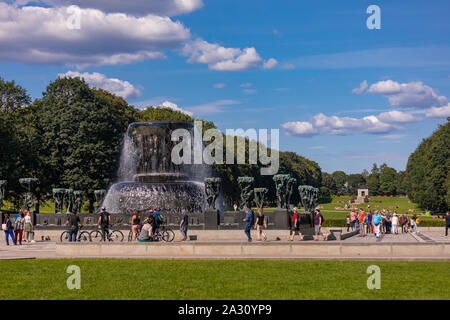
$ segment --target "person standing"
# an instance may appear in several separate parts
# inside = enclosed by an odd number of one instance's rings
[[[82,228],[82,224],[80,218],[77,214],[75,210],[74,212],[69,215],[65,224],[69,226],[69,237],[68,241],[71,242],[76,242],[77,240],[77,234],[80,226]]]
[[[132,220],[132,227],[133,241],[137,241],[137,235],[140,231],[141,227],[141,218],[138,211],[133,215]]]
[[[417,218],[415,214],[414,214],[412,218],[411,219],[410,224],[411,228],[414,233],[417,233],[417,228],[418,230],[417,223]]]
[[[25,228],[24,230],[25,234],[25,238],[24,236],[26,242],[30,242],[34,243],[34,236],[33,225],[31,217],[31,214],[28,213],[24,218],[25,220]]]
[[[294,207],[293,210],[293,214],[291,222],[291,234],[290,241],[293,241],[295,236],[295,233],[298,232],[300,240],[302,239],[302,237],[299,230],[300,222],[300,215],[299,215],[297,207]]]
[[[248,242],[252,242],[251,234],[250,233],[251,229],[254,224],[254,216],[252,210],[248,208],[246,208],[246,212],[247,212],[245,217],[242,221],[246,222],[245,227],[245,234],[246,234],[248,238]]]
[[[374,212],[373,221],[375,229],[376,238],[378,238],[380,237],[381,227],[382,218],[378,211],[376,211]]]
[[[258,214],[256,219],[255,228],[256,230],[257,228],[258,241],[261,241],[261,236],[262,236],[264,241],[268,240],[267,239],[266,233],[262,230],[266,228],[267,228],[267,223],[266,223],[264,214],[263,214],[261,209],[258,209]]]
[[[392,223],[391,218],[392,218],[390,213],[388,209],[385,216],[385,218],[386,234],[390,234],[391,233],[391,229]]]
[[[320,213],[320,209],[316,209],[315,212],[314,222],[315,226],[315,241],[317,241],[319,240],[319,236],[321,233],[321,228],[324,220],[322,214]]]
[[[392,229],[394,230],[392,230],[394,234],[398,234],[398,227],[399,221],[396,213],[394,212],[392,219]]]
[[[20,218],[16,219],[14,227],[14,236],[16,240],[16,244],[18,241],[19,245],[22,245],[23,232],[25,227],[25,223],[24,214],[25,213],[21,212],[19,217]]]
[[[408,232],[408,228],[407,223],[408,225],[408,220],[405,214],[404,213],[401,217],[402,233],[406,233]]]
[[[182,241],[186,241],[187,239],[188,221],[188,215],[187,215],[185,210],[183,208],[182,213],[182,214],[180,222],[180,232],[182,233],[183,237]]]
[[[350,224],[350,216],[349,213],[346,217],[347,228],[347,232],[349,232]]]
[[[102,241],[106,241],[109,228],[109,227],[111,224],[111,217],[110,213],[107,212],[105,207],[104,206],[101,210],[101,211],[97,225],[100,226],[102,233]]]
[[[356,227],[356,223],[357,219],[356,221],[357,214],[353,208],[350,214],[351,223],[351,227],[352,231],[354,231]]]
[[[364,226],[365,218],[365,212],[361,209],[360,208],[359,219],[359,235],[360,237],[364,237],[365,233],[365,224]]]
[[[2,228],[3,229],[5,233],[5,237],[6,245],[9,246],[9,237],[11,237],[13,244],[16,245],[16,241],[14,236],[12,223],[10,219],[10,215],[8,214],[5,215],[5,220],[3,221]]]
[[[445,236],[448,236],[448,231],[450,228],[450,214],[448,210],[446,213],[445,219],[444,217],[445,222],[446,226],[445,224]]]
[[[373,215],[372,211],[369,211],[368,216],[367,214],[368,230],[368,234],[373,233],[373,226],[372,221]]]

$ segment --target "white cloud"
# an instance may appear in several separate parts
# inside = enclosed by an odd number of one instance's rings
[[[276,60],[272,58],[262,65],[262,59],[253,47],[241,48],[228,48],[199,39],[192,40],[190,32],[181,22],[173,20],[166,15],[186,13],[200,8],[203,4],[203,0],[132,0],[128,1],[110,0],[89,1],[85,0],[50,1],[55,7],[36,6],[46,1],[34,1],[28,6],[21,7],[24,1],[20,0],[15,6],[0,1],[0,61],[11,61],[42,64],[56,64],[75,66],[79,69],[97,66],[135,63],[151,59],[165,58],[164,50],[177,50],[189,57],[188,62],[207,64],[210,69],[220,71],[240,71],[252,68],[272,66]],[[80,29],[70,30],[66,24],[73,13],[67,11],[65,4],[77,4],[83,7],[80,11]]]
[[[290,70],[292,70],[296,68],[295,65],[289,63],[285,63],[283,66],[283,69]]]
[[[318,133],[318,131],[311,123],[307,122],[289,122],[282,124],[282,128],[285,129],[287,135],[290,136],[310,136],[314,135]]]
[[[377,116],[379,120],[380,120],[387,123],[405,123],[416,122],[421,120],[421,118],[416,117],[409,113],[404,112],[396,110],[391,111],[382,113]]]
[[[420,82],[401,83],[391,80],[387,80],[385,81],[380,81],[370,86],[366,91],[370,93],[383,95],[384,97],[388,98],[389,104],[394,107],[413,108],[424,108],[439,107],[447,104],[448,100],[445,96],[439,96],[438,91]]]
[[[243,88],[248,88],[253,86],[253,84],[248,82],[246,83],[244,83],[239,86]]]
[[[426,111],[426,117],[429,118],[445,118],[450,117],[450,103],[445,106],[441,107],[434,107],[427,110]]]
[[[242,91],[246,94],[255,94],[257,91],[258,90],[252,89],[245,89]]]
[[[278,61],[276,59],[272,58],[268,59],[270,60],[264,61],[263,66],[264,69],[271,69],[275,68],[278,64]]]
[[[188,63],[198,63],[207,64],[210,69],[218,71],[240,71],[251,68],[257,68],[262,59],[253,47],[245,48],[242,50],[238,48],[226,48],[217,44],[209,43],[202,39],[197,39],[185,45],[182,51],[184,55],[189,56]]]
[[[400,128],[397,126],[380,121],[376,116],[372,115],[364,117],[360,119],[348,117],[327,116],[321,113],[313,117],[314,125],[322,130],[323,132],[338,135],[343,135],[355,133],[387,133]]]
[[[35,7],[29,6],[17,8],[0,2],[0,60],[7,61],[72,65],[76,65],[81,68],[96,65],[108,65],[123,64],[164,57],[162,49],[179,47],[190,38],[190,32],[179,22],[174,22],[170,18],[151,15],[139,18],[119,13],[107,14],[95,9],[81,9],[81,30],[68,30],[66,22],[69,16],[65,7],[53,8]]]
[[[358,95],[363,93],[368,87],[367,80],[364,80],[364,81],[360,83],[360,87],[358,88],[353,89],[352,92],[354,94],[358,94]]]
[[[58,77],[71,77],[73,78],[78,77],[84,79],[88,83],[90,87],[100,88],[110,92],[125,99],[134,99],[142,95],[141,94],[140,90],[134,87],[131,83],[115,78],[108,78],[103,74],[95,72],[91,74],[86,72],[87,73],[82,73],[71,71],[69,71],[63,74],[58,74]]]
[[[187,111],[178,107],[178,105],[169,101],[166,101],[162,103],[160,107],[164,107],[187,114],[187,115],[192,116],[193,114],[192,112],[188,111]]]
[[[214,88],[221,89],[226,87],[226,84],[224,83],[216,83],[218,84],[214,84]]]
[[[225,112],[224,107],[232,105],[240,104],[242,102],[235,100],[217,100],[219,101],[214,101],[206,104],[193,106],[191,107],[186,107],[189,111],[199,115],[211,114]]]
[[[98,9],[104,12],[118,12],[141,16],[143,15],[152,14],[168,16],[178,15],[192,12],[203,7],[203,0],[121,0],[94,0],[96,1],[88,0],[44,0],[41,2],[46,2],[56,6],[65,6],[76,5],[82,8],[89,8]]]

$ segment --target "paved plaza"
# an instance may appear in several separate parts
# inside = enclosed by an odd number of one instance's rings
[[[189,233],[192,235],[196,235],[198,240],[182,242],[181,237],[178,233],[173,243],[163,243],[153,244],[158,246],[160,252],[164,252],[165,247],[169,253],[174,247],[182,245],[209,246],[209,247],[216,246],[219,250],[222,246],[249,246],[251,251],[252,246],[258,250],[264,250],[265,244],[268,250],[279,244],[281,248],[299,244],[305,244],[309,248],[322,248],[328,246],[331,248],[340,243],[346,246],[353,244],[359,246],[366,244],[369,245],[377,244],[381,245],[400,245],[427,244],[429,245],[450,244],[450,237],[445,237],[442,228],[429,228],[416,234],[411,233],[389,234],[383,235],[378,239],[372,234],[362,237],[356,235],[341,241],[299,241],[297,237],[293,242],[289,241],[289,231],[277,230],[267,230],[268,241],[264,242],[256,240],[256,233],[252,232],[254,239],[252,243],[248,244],[242,230],[228,230],[216,231],[194,230]],[[0,241],[0,259],[60,258],[56,250],[59,237],[60,231],[40,231],[36,233],[36,243],[28,243],[24,242],[22,246],[18,245],[14,245],[6,246],[3,236]],[[143,244],[137,243],[130,243],[125,241],[121,244],[128,246],[123,250],[129,250],[134,246],[138,247]],[[289,258],[289,254],[280,252],[278,256],[275,254],[270,258]],[[245,249],[239,258],[256,258],[252,253],[244,253]],[[218,250],[216,255],[211,256],[211,258],[218,258],[225,257]],[[336,258],[335,256],[324,254],[321,258]],[[47,241],[39,240],[43,237],[49,236],[51,240]],[[170,258],[178,258],[177,253]],[[110,244],[97,244],[103,246],[107,246]],[[167,258],[167,255],[154,257],[163,257]],[[151,243],[145,245],[152,246]]]

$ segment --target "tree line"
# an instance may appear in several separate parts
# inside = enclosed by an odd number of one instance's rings
[[[130,123],[142,121],[203,121],[203,129],[216,128],[213,122],[194,118],[184,113],[167,108],[151,106],[142,110],[128,104],[124,99],[102,89],[90,88],[82,78],[58,78],[47,86],[41,97],[33,101],[25,89],[13,81],[0,80],[0,180],[8,180],[7,197],[16,207],[20,206],[23,190],[17,181],[23,177],[36,177],[40,181],[35,193],[39,202],[52,199],[52,188],[70,188],[83,191],[89,201],[89,211],[93,210],[95,201],[94,190],[107,188],[116,181],[123,135]],[[272,176],[260,176],[260,164],[248,165],[228,164],[224,165],[214,165],[212,175],[222,178],[224,202],[230,205],[239,201],[239,189],[236,182],[238,176],[255,176],[255,187],[265,187],[269,189],[269,201],[275,202],[275,187]],[[322,187],[322,173],[318,164],[292,152],[280,152],[280,173],[290,173],[299,183]],[[247,150],[248,152],[248,139],[246,139]]]
[[[366,170],[359,174],[347,174],[342,171],[336,171],[330,174],[325,172],[322,173],[322,185],[321,190],[322,196],[342,195],[347,194],[356,196],[359,185],[367,185],[370,195],[407,195],[413,202],[417,203],[423,208],[438,212],[444,212],[449,209],[450,203],[450,120],[449,117],[446,124],[442,125],[428,138],[423,140],[417,148],[409,157],[405,171],[398,171],[384,163],[379,166],[374,163],[370,173]]]

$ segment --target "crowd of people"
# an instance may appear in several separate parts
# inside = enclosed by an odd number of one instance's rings
[[[4,222],[3,220],[2,224],[2,228],[5,234],[5,239],[6,245],[10,246],[10,237],[13,245],[22,245],[22,242],[27,242],[34,243],[34,231],[33,224],[30,211],[21,209],[16,215],[13,223],[10,218],[10,214],[5,214]]]
[[[420,221],[416,214],[409,216],[405,214],[400,215],[385,209],[372,211],[369,204],[366,212],[361,208],[352,210],[347,216],[347,231],[359,231],[359,236],[363,237],[374,233],[378,239],[382,234],[395,234],[413,232],[417,232]],[[16,215],[14,222],[10,220],[10,215],[6,213],[2,226],[5,236],[5,243],[10,246],[10,238],[14,245],[22,245],[22,242],[34,242],[34,229],[30,210],[20,210]],[[144,220],[138,211],[132,216],[131,221],[132,241],[147,242],[154,241],[156,233],[164,220],[163,216],[157,208],[152,208]],[[244,229],[248,242],[252,242],[251,230],[255,228],[258,241],[267,241],[267,236],[265,230],[268,226],[267,218],[261,209],[257,209],[257,215],[251,208],[245,208]],[[78,232],[82,225],[80,217],[75,212],[67,217],[66,225],[69,229],[69,242],[76,241]],[[293,241],[297,234],[302,241],[304,237],[300,231],[301,217],[296,206],[292,211],[290,222],[290,241]],[[102,207],[97,224],[102,232],[102,240],[105,241],[111,224],[111,215]],[[315,208],[313,217],[315,241],[319,241],[319,236],[323,235],[321,231],[324,220],[319,208]],[[179,222],[179,226],[183,241],[187,240],[187,235],[189,223],[189,218],[185,210],[183,210]],[[445,217],[445,237],[450,229],[450,215],[448,210]]]
[[[385,209],[372,211],[369,204],[366,213],[362,208],[356,209],[352,209],[349,215],[347,215],[347,232],[351,231],[359,230],[359,236],[363,237],[369,234],[375,234],[378,239],[383,234],[400,234],[399,229],[402,233],[417,232],[420,221],[416,214],[415,214],[410,217],[406,214],[400,215],[395,212],[391,213],[390,211]]]

